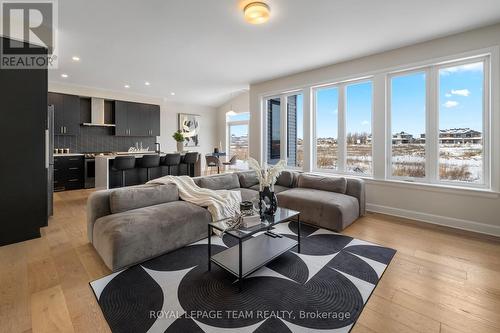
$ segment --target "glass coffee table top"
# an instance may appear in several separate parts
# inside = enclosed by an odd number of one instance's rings
[[[274,215],[270,216],[265,216],[261,219],[261,223],[257,225],[247,228],[240,227],[236,229],[230,229],[225,231],[225,233],[239,239],[243,239],[251,236],[258,232],[265,231],[271,227],[277,224],[284,222],[293,218],[301,214],[297,211],[284,208],[278,208]],[[211,227],[220,231],[224,231],[226,227],[226,223],[223,221],[219,221],[210,223],[209,224]]]

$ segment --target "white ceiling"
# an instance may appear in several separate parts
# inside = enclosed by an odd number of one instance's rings
[[[50,72],[49,81],[166,98],[174,101],[217,106],[227,100],[232,92],[248,88],[249,84],[316,67],[383,51],[493,23],[500,21],[500,0],[266,0],[272,11],[272,18],[266,25],[254,26],[244,22],[241,7],[248,1],[226,0],[59,0],[59,69]],[[70,58],[75,55],[81,57],[80,63],[74,63]],[[70,78],[62,79],[60,73],[68,73]],[[145,86],[144,81],[152,82],[150,87]],[[123,88],[124,84],[130,84],[130,89]],[[173,90],[177,95],[169,96]]]

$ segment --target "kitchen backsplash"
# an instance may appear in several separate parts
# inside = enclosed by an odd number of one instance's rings
[[[71,152],[75,153],[98,152],[109,152],[128,151],[129,147],[135,146],[136,142],[142,142],[143,148],[149,147],[150,150],[155,150],[156,137],[128,137],[114,136],[114,128],[108,127],[92,127],[82,126],[80,129],[80,135],[76,136],[68,136],[54,135],[54,148],[69,148]]]

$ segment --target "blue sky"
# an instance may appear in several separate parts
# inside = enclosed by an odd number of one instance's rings
[[[365,82],[363,83],[348,85],[346,88],[346,118],[347,132],[356,133],[371,133],[372,94],[372,82]],[[317,137],[330,137],[337,138],[338,126],[338,88],[326,88],[317,91],[316,99],[317,103]]]
[[[482,63],[477,63],[454,67],[441,69],[439,75],[440,84],[439,91],[439,105],[440,129],[459,128],[468,127],[482,132],[483,84],[483,72]],[[404,131],[418,137],[425,132],[425,106],[426,102],[425,73],[415,73],[408,75],[392,78],[392,133]],[[346,112],[347,132],[371,132],[371,126],[372,86],[370,82],[350,85],[346,89]],[[318,137],[337,137],[338,95],[338,88],[330,88],[317,91],[317,131]]]
[[[483,83],[484,79],[482,62],[468,65],[443,69],[440,72],[440,89],[439,93],[440,101],[440,119],[439,123],[440,129],[459,128],[463,128],[468,127],[478,131],[482,132],[483,96]]]
[[[439,129],[460,128],[468,127],[482,132],[483,86],[484,75],[482,63],[475,63],[456,67],[444,68],[439,71]],[[426,77],[424,72],[419,72],[392,78],[392,93],[391,100],[392,110],[391,117],[393,133],[404,131],[418,137],[425,132]],[[346,86],[346,112],[347,132],[371,132],[372,82],[366,82]],[[316,91],[317,108],[317,137],[337,137],[338,127],[338,88],[327,88]],[[298,95],[297,103],[298,115],[298,137],[303,139],[303,95]],[[232,116],[231,121],[248,119],[248,114]],[[243,126],[233,132],[237,135],[241,135],[247,131]]]
[[[231,126],[231,131],[230,135],[234,135],[240,137],[238,136],[248,135],[248,126],[246,125],[234,125],[236,126]],[[251,114],[247,113],[240,113],[242,114],[237,114],[232,116],[228,116],[228,121],[240,121],[249,120]]]
[[[471,128],[482,132],[483,82],[483,76],[482,63],[441,69],[439,73],[439,125],[440,129],[461,128]],[[412,134],[416,137],[425,132],[425,73],[414,73],[414,74],[392,78],[392,133],[404,131]]]

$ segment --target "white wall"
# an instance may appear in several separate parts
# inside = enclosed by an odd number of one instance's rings
[[[217,110],[212,107],[188,104],[184,104],[165,101],[161,105],[161,137],[158,138],[158,141],[161,145],[162,151],[167,152],[174,152],[176,149],[176,143],[172,137],[173,133],[178,129],[177,113],[181,113],[196,114],[201,116],[200,121],[200,146],[187,148],[191,151],[196,151],[201,154],[202,162],[202,168],[205,169],[205,154],[212,152],[214,148],[218,145],[217,136]]]
[[[217,142],[217,110],[211,107],[189,104],[183,104],[171,102],[163,98],[130,94],[74,85],[63,85],[49,82],[49,91],[64,93],[82,96],[94,97],[155,104],[160,105],[161,136],[156,139],[161,145],[162,152],[172,152],[176,151],[176,143],[171,135],[178,129],[178,122],[177,113],[183,113],[198,114],[201,116],[200,123],[200,147],[193,147],[188,150],[199,151],[202,156],[202,168],[205,168],[205,163],[204,154],[212,151]]]
[[[373,127],[374,143],[374,180],[367,180],[367,201],[370,210],[491,234],[500,235],[500,196],[498,192],[500,176],[500,135],[499,84],[498,80],[500,63],[498,56],[492,58],[493,79],[492,142],[493,191],[487,193],[479,191],[440,188],[441,187],[384,181],[385,165],[385,76],[381,73],[388,69],[394,69],[400,66],[417,65],[427,61],[457,55],[463,55],[469,52],[489,48],[497,48],[500,43],[500,24],[491,26],[390,51],[300,73],[251,85],[250,92],[250,108],[251,112],[250,131],[252,143],[250,151],[252,157],[262,160],[262,119],[260,103],[263,95],[273,94],[295,89],[307,88],[313,85],[350,79],[369,74],[374,75],[374,123]],[[305,89],[304,94],[305,131],[312,130],[309,117],[306,113],[311,109],[309,89]],[[310,156],[305,155],[305,163],[310,162]],[[305,140],[305,145],[312,144]]]
[[[223,150],[227,149],[228,137],[227,129],[226,124],[226,113],[232,109],[237,113],[246,113],[250,112],[250,106],[249,100],[250,96],[249,91],[244,91],[217,108],[217,145],[220,144]]]

